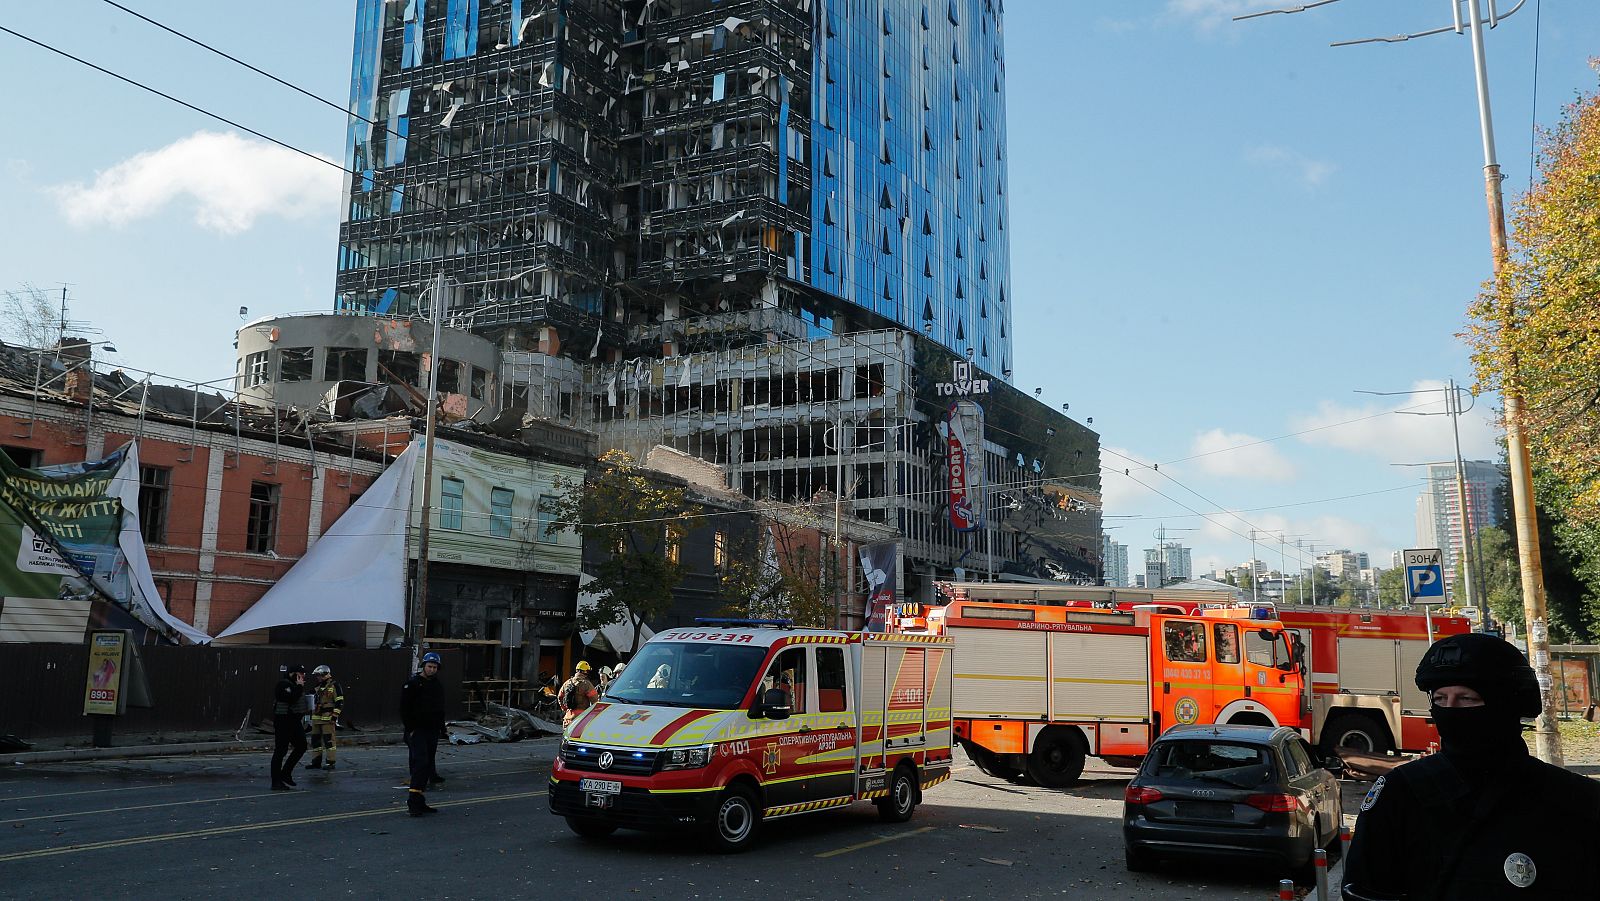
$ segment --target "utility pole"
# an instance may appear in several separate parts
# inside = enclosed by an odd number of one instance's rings
[[[1508,358],[1501,388],[1524,613],[1526,622],[1528,659],[1538,679],[1542,696],[1542,711],[1535,724],[1535,752],[1540,759],[1559,766],[1563,763],[1551,675],[1546,604],[1530,457],[1523,429],[1523,404],[1518,383],[1518,361],[1514,352]],[[1500,16],[1493,0],[1489,3],[1490,19],[1483,19],[1483,0],[1466,0],[1468,22],[1462,23],[1459,0],[1450,0],[1453,24],[1414,34],[1336,42],[1334,47],[1376,42],[1393,43],[1447,32],[1462,33],[1464,23],[1471,42],[1484,164],[1483,171],[1491,239],[1493,272],[1497,286],[1508,255],[1502,176],[1496,154],[1484,43],[1484,24],[1493,26],[1517,11],[1522,4]],[[1278,13],[1297,13],[1322,4],[1303,4],[1294,7],[1236,16],[1236,20]],[[1510,308],[1502,309],[1503,329],[1514,328]]]
[[[432,484],[436,423],[438,372],[440,368],[443,320],[446,300],[444,275],[439,274],[432,287],[434,294],[427,401],[423,471],[423,492],[419,534],[417,580],[414,586],[410,617],[414,658],[419,658],[426,630],[425,607],[429,581],[429,568]]]
[[[1455,452],[1455,478],[1458,510],[1461,526],[1461,560],[1464,587],[1469,605],[1477,607],[1487,623],[1486,603],[1483,597],[1483,587],[1481,583],[1481,573],[1472,554],[1474,528],[1471,513],[1467,500],[1464,461],[1461,450],[1458,420],[1461,411],[1456,382],[1452,378],[1449,382],[1448,409],[1451,419]]]

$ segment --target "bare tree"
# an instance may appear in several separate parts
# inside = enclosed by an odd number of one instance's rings
[[[0,338],[10,343],[41,349],[53,346],[60,336],[61,328],[58,311],[48,291],[25,282],[20,289],[10,289],[0,292]]]

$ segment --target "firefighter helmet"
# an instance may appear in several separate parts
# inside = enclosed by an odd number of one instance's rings
[[[1417,668],[1415,682],[1418,688],[1426,692],[1453,685],[1466,686],[1478,692],[1488,705],[1514,709],[1520,718],[1538,717],[1542,710],[1540,688],[1533,671],[1520,651],[1508,642],[1494,636],[1481,633],[1467,633],[1447,636],[1438,640],[1426,651]]]
[[[312,672],[313,675],[322,676],[331,676],[331,669],[328,665],[324,664],[322,665],[318,665]]]

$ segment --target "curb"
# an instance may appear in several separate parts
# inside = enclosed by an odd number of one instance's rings
[[[0,766],[21,766],[30,764],[158,757],[249,752],[254,753],[271,752],[274,744],[272,739],[236,740],[103,748],[81,748],[15,753],[0,755]],[[402,734],[398,732],[363,733],[340,739],[340,746],[361,746],[400,743]]]

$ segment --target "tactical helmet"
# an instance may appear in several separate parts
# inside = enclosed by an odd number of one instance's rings
[[[437,665],[441,665],[442,661],[440,655],[435,652],[426,652],[421,658],[420,662],[423,664],[431,663]]]
[[[324,664],[323,665],[319,665],[312,671],[313,675],[321,676],[326,675],[331,676],[331,669],[328,665]]]
[[[1419,663],[1415,677],[1417,687],[1427,693],[1446,686],[1459,685],[1471,688],[1483,696],[1486,705],[1507,707],[1523,718],[1537,717],[1542,711],[1541,693],[1535,674],[1520,651],[1508,642],[1494,636],[1481,633],[1450,635],[1438,640],[1427,650]]]

